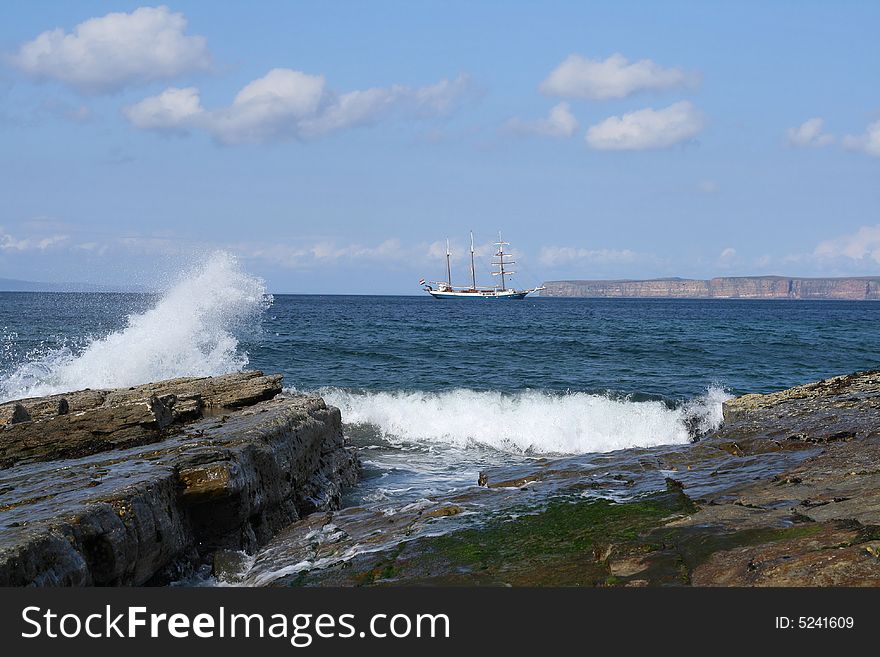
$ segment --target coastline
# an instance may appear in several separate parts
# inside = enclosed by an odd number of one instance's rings
[[[542,284],[547,288],[541,294],[545,297],[691,299],[835,300],[864,301],[880,301],[880,277],[873,276],[828,278],[815,278],[776,276],[741,276],[706,279],[667,278],[640,280],[567,280],[547,281]]]
[[[764,395],[744,395],[723,403],[724,425],[686,447],[659,454],[666,488],[617,501],[593,494],[593,475],[577,468],[577,459],[542,459],[530,466],[484,472],[479,486],[386,515],[361,508],[340,508],[342,489],[355,483],[360,462],[343,440],[340,412],[318,398],[283,394],[279,377],[254,372],[199,379],[180,379],[113,391],[89,391],[0,404],[4,427],[0,492],[6,522],[0,535],[0,582],[6,585],[166,584],[210,565],[215,577],[246,585],[434,585],[745,586],[880,585],[880,371],[843,376]],[[488,497],[503,499],[505,511],[477,523],[464,522]],[[354,541],[373,542],[369,549],[353,550]],[[622,469],[610,475],[624,480],[630,475]],[[773,473],[756,479],[750,472]]]

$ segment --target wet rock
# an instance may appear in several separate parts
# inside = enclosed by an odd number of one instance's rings
[[[85,456],[108,450],[147,444],[161,439],[166,429],[223,409],[236,409],[270,399],[281,392],[281,375],[264,376],[261,372],[246,372],[214,377],[176,379],[116,390],[88,390],[10,402],[0,405],[0,468],[7,468],[19,463]]]
[[[246,571],[249,559],[248,555],[242,551],[218,550],[213,554],[212,571],[212,575],[218,580],[229,583],[235,583],[241,581],[242,574]]]
[[[684,484],[680,481],[677,480],[670,477],[666,477],[664,481],[666,486],[667,490],[671,491],[680,490],[678,491],[684,490]]]
[[[425,512],[425,517],[448,517],[457,515],[463,512],[462,507],[455,505],[447,505]]]
[[[360,467],[356,456],[343,442],[340,412],[317,397],[278,395],[282,378],[253,372],[205,379],[178,379],[129,389],[66,394],[68,413],[58,415],[59,399],[21,401],[35,420],[7,426],[3,433],[4,469],[0,469],[0,585],[105,585],[161,583],[175,572],[184,572],[186,562],[209,560],[217,550],[254,551],[280,530],[313,510],[337,508],[343,488],[355,482]]]
[[[644,558],[634,557],[636,558],[623,559],[610,562],[609,567],[611,574],[616,577],[629,577],[647,570],[649,566],[649,562]]]
[[[724,403],[725,425],[706,441],[710,445],[715,441],[722,449],[731,442],[742,447],[740,458],[767,458],[770,444],[785,450],[794,442],[808,456],[773,477],[763,477],[703,496],[696,513],[670,524],[658,534],[666,543],[673,543],[686,558],[693,585],[818,586],[854,586],[880,583],[880,560],[868,558],[880,534],[880,372],[873,371],[842,376],[766,395],[747,395]]]
[[[539,480],[541,478],[539,474],[536,473],[512,479],[489,483],[485,484],[490,488],[520,488]]]
[[[17,424],[23,422],[31,421],[32,419],[31,415],[23,405],[19,403],[14,403],[5,406],[3,409],[0,409],[0,423],[7,425]]]
[[[836,377],[769,394],[749,394],[724,402],[723,407],[724,426],[714,434],[716,439],[728,437],[741,441],[757,437],[775,441],[803,442],[819,444],[880,436],[880,371],[874,370]]]
[[[707,557],[706,561],[694,569],[691,583],[700,586],[880,586],[880,565],[868,550],[880,545],[880,541],[864,542],[858,526],[832,522],[815,525],[815,531],[806,532],[788,539],[719,551]]]

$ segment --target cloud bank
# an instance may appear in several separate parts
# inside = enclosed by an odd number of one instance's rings
[[[278,139],[312,139],[352,127],[372,124],[395,116],[416,119],[446,114],[455,109],[471,88],[469,76],[462,75],[452,80],[446,79],[432,85],[415,88],[402,85],[364,89],[339,94],[327,89],[324,77],[286,68],[276,68],[242,88],[229,106],[208,110],[202,106],[198,89],[192,87],[167,89],[159,95],[147,98],[122,110],[131,125],[144,130],[185,133],[194,130],[203,130],[223,144],[263,143]]]
[[[35,236],[18,237],[9,233],[0,226],[0,252],[7,253],[44,252],[58,246],[65,244],[70,238],[64,234],[58,234]]]

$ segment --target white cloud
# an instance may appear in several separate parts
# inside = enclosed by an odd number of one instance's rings
[[[682,87],[690,83],[694,77],[677,68],[665,68],[648,59],[630,63],[623,55],[616,53],[604,60],[589,59],[577,54],[571,54],[540,84],[539,89],[544,95],[594,100],[602,100],[625,97],[641,91],[652,90],[658,91]]]
[[[373,88],[338,94],[326,89],[324,77],[308,74],[290,69],[274,69],[263,77],[253,81],[241,89],[229,106],[211,110],[202,108],[197,88],[171,89],[125,108],[123,112],[135,127],[161,131],[204,130],[217,140],[227,144],[260,143],[283,138],[315,138],[351,127],[373,123],[395,115],[416,118],[439,115],[451,111],[468,92],[470,85],[469,77],[464,76],[419,88],[396,85],[385,88]]]
[[[518,119],[513,119],[508,122],[506,127],[507,131],[515,134],[544,136],[549,137],[572,137],[579,127],[579,123],[572,113],[568,103],[562,102],[551,108],[548,117],[534,121],[525,121]]]
[[[822,259],[843,258],[859,261],[872,260],[880,264],[880,224],[873,226],[863,226],[854,233],[821,242],[814,251],[814,255]]]
[[[13,65],[31,77],[59,81],[85,93],[99,93],[117,91],[127,86],[173,77],[189,72],[208,69],[212,63],[205,37],[184,35],[187,23],[183,13],[172,13],[166,6],[138,8],[131,13],[111,13],[79,23],[70,34],[59,28],[44,32],[22,46],[10,59]]]
[[[736,259],[737,255],[737,250],[731,247],[727,247],[722,250],[718,258],[718,262],[719,266],[724,267],[728,267],[732,265]]]
[[[399,86],[395,88],[405,97],[409,96],[408,100],[413,106],[416,112],[424,116],[430,116],[447,114],[455,110],[462,97],[472,91],[472,83],[470,77],[466,75],[461,75],[453,79],[443,79],[434,84],[412,89]]]
[[[187,88],[170,88],[156,96],[148,98],[136,104],[123,109],[123,113],[134,126],[139,128],[163,131],[184,131],[193,126],[203,112],[200,102],[198,90],[192,86]]]
[[[660,110],[649,108],[628,113],[621,116],[612,116],[589,128],[586,135],[587,144],[597,150],[638,150],[666,148],[695,137],[704,127],[704,119],[689,101],[681,101]]]
[[[343,93],[328,103],[324,111],[304,119],[298,127],[301,134],[306,137],[316,137],[354,126],[372,124],[394,110],[395,103],[402,99],[399,90],[393,88],[373,88]]]
[[[880,121],[876,121],[868,125],[866,131],[863,135],[855,136],[848,136],[844,138],[844,146],[855,150],[859,150],[873,156],[880,157]]]
[[[30,237],[18,238],[8,233],[0,226],[0,251],[5,252],[15,252],[44,251],[60,245],[64,243],[69,239],[67,235],[58,234],[38,237]]]
[[[797,127],[791,128],[787,131],[787,138],[790,146],[802,148],[805,147],[817,147],[829,145],[834,142],[834,136],[822,132],[824,124],[824,119],[816,117],[809,119]]]
[[[583,248],[550,246],[546,246],[541,249],[539,256],[540,263],[546,266],[551,267],[574,262],[583,262],[593,264],[629,264],[637,261],[640,255],[629,249],[624,250],[604,249],[592,250]]]
[[[227,143],[248,143],[265,141],[276,135],[280,136],[292,129],[297,122],[316,113],[322,100],[325,82],[323,76],[315,76],[288,69],[273,69],[263,77],[249,83],[238,93],[229,107],[211,112],[208,116],[208,129],[219,139]]]

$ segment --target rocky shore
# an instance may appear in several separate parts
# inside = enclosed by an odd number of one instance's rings
[[[239,551],[253,552],[285,527],[312,512],[339,508],[343,488],[356,482],[360,465],[355,453],[344,445],[340,413],[317,397],[283,395],[280,375],[265,376],[260,371],[214,377],[176,379],[124,389],[82,391],[0,404],[0,585],[130,585],[167,583],[206,563],[222,568],[229,555]]]
[[[838,377],[770,394],[746,395],[724,403],[724,425],[691,444],[619,451],[600,459],[547,459],[483,472],[472,487],[399,508],[340,506],[342,489],[357,480],[358,458],[344,443],[340,413],[319,398],[282,394],[280,377],[253,372],[211,378],[171,380],[123,390],[86,391],[0,404],[0,585],[116,585],[169,583],[208,563],[219,580],[254,586],[344,585],[787,586],[880,586],[880,370]]]
[[[534,466],[483,472],[479,487],[398,510],[391,515],[360,508],[314,514],[284,530],[258,553],[254,563],[237,580],[256,585],[394,585],[773,586],[880,586],[880,371],[843,376],[768,395],[747,395],[724,403],[725,425],[690,446],[618,452],[601,467],[586,467],[576,458],[537,461]],[[485,508],[500,509],[486,519]]]

